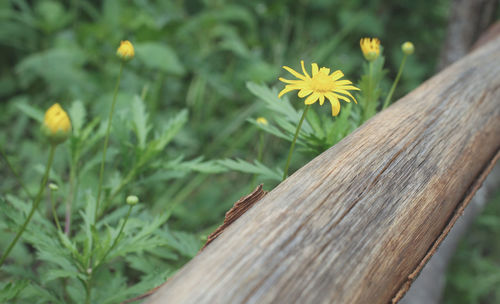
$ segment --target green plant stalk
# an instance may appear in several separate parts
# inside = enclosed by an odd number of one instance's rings
[[[99,267],[107,256],[116,245],[120,237],[132,211],[133,205],[130,205],[126,216],[124,221],[121,226],[119,232],[116,237],[113,241],[112,245],[109,248],[105,253],[101,259],[97,262],[95,268],[94,266],[94,271]]]
[[[13,174],[19,184],[29,198],[33,200],[33,196],[31,194],[27,189],[21,179],[12,165],[8,159],[7,155],[6,154],[0,146],[0,153],[2,157],[6,163],[8,167]]]
[[[51,207],[54,220],[56,224],[58,230],[62,232],[62,231],[58,218],[54,202],[53,197],[53,193],[51,190],[49,195],[50,197],[50,199]]]
[[[56,145],[51,145],[49,156],[46,168],[40,186],[38,193],[35,199],[30,212],[24,223],[14,239],[10,244],[7,249],[2,256],[0,260],[0,268],[12,249],[15,245],[25,230],[27,226],[39,205],[40,202],[43,195],[53,161],[55,152]]]
[[[97,218],[99,207],[102,191],[103,178],[106,155],[109,140],[110,128],[111,130],[112,119],[116,103],[117,95],[122,74],[123,70],[124,62],[123,60],[120,65],[120,69],[115,87],[111,109],[108,120],[108,122],[103,149],[103,155],[100,169],[99,178],[99,182],[97,198],[96,202],[95,217],[94,219],[97,220]]]
[[[373,104],[375,101],[373,97],[374,97],[374,89],[373,68],[373,61],[369,61],[369,79],[367,96],[364,107],[363,116],[363,122],[369,119],[373,114],[373,109],[375,108]]]
[[[87,281],[85,283],[86,295],[86,299],[85,303],[90,304],[91,302],[91,297],[92,279],[92,275],[96,270],[97,272],[98,267],[102,265],[102,262],[116,245],[120,237],[132,211],[133,205],[130,205],[129,209],[124,221],[121,226],[119,232],[114,240],[112,244],[100,260],[96,262],[96,265],[92,268],[88,268],[90,269],[90,273],[88,273]],[[89,266],[91,266],[91,263],[89,263]]]
[[[70,169],[70,178],[69,185],[70,185],[68,198],[66,203],[65,220],[65,226],[64,233],[68,236],[70,235],[71,223],[71,215],[72,203],[74,199],[77,192],[78,186],[76,181],[77,173],[76,173],[78,162],[77,163],[78,156],[75,156],[72,161]]]
[[[258,162],[262,162],[262,158],[264,143],[264,136],[263,131],[260,131],[259,140],[258,152],[257,159]],[[257,174],[254,174],[252,180],[252,181],[250,184],[251,187],[250,192],[255,187],[256,177],[257,179]]]
[[[306,105],[306,106],[301,117],[294,136],[289,152],[283,175],[283,181],[287,178],[288,174],[288,171],[296,141],[299,133],[307,112],[310,106],[311,105]]]
[[[405,63],[408,55],[405,54],[401,62],[397,75],[389,92],[385,100],[383,105],[382,110],[388,107],[390,103],[392,96],[398,83],[402,73],[404,69]]]

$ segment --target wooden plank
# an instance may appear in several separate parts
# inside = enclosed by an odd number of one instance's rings
[[[500,147],[500,37],[475,51],[424,83],[418,88],[370,120],[348,137],[307,164],[263,198],[231,225],[216,239],[149,298],[148,303],[385,303],[398,300],[446,234],[498,156]]]

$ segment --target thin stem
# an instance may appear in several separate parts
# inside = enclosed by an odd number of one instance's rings
[[[85,285],[86,293],[86,298],[85,302],[86,304],[90,304],[91,302],[91,289],[92,273],[90,273],[87,280]]]
[[[289,152],[283,176],[283,182],[287,177],[288,175],[288,171],[291,160],[292,155],[295,145],[299,133],[307,112],[310,106],[311,105],[306,105],[306,106],[301,117],[294,136]]]
[[[128,212],[116,238],[114,239],[112,244],[100,260],[101,261],[97,261],[95,266],[91,268],[91,262],[89,262],[88,267],[89,267],[87,271],[88,275],[87,280],[85,283],[86,294],[86,298],[85,302],[86,304],[90,304],[91,302],[91,298],[92,278],[93,274],[98,268],[102,263],[109,253],[116,245],[117,242],[121,235],[130,215],[133,207],[133,205],[130,205]]]
[[[258,162],[262,162],[262,157],[264,145],[264,135],[262,131],[260,131],[259,138],[259,142],[257,160]],[[252,181],[250,184],[252,190],[254,187],[257,176],[255,173],[252,179]]]
[[[50,202],[51,204],[53,217],[56,224],[58,230],[62,232],[62,231],[58,218],[55,206],[53,199],[53,191],[50,191],[49,198],[50,196]]]
[[[0,153],[2,157],[6,163],[8,167],[11,171],[23,190],[29,198],[33,200],[33,196],[31,194],[27,189],[21,179],[12,165],[8,159],[7,155],[6,154],[0,146]]]
[[[363,121],[365,121],[369,119],[372,113],[371,109],[373,106],[374,101],[375,103],[373,96],[374,95],[373,88],[374,81],[373,80],[373,61],[369,61],[369,71],[368,88],[367,97],[365,101],[365,103],[363,115]]]
[[[34,213],[38,207],[44,192],[53,160],[55,152],[56,145],[51,145],[49,156],[46,168],[40,186],[38,193],[35,199],[30,212],[24,223],[21,228],[18,232],[16,236],[2,256],[0,260],[0,267],[2,266],[5,260],[14,246],[17,242],[25,230],[32,217]]]
[[[100,260],[100,262],[99,260],[94,268],[94,270],[97,269],[98,266],[100,266],[107,256],[116,245],[120,237],[132,211],[133,205],[130,205],[130,206],[124,221],[121,226],[118,234],[115,239],[114,239],[112,244]]]
[[[106,154],[109,140],[109,136],[111,127],[112,119],[116,103],[117,95],[121,78],[122,73],[123,71],[124,61],[121,61],[120,69],[115,87],[111,109],[108,120],[108,122],[103,149],[103,153],[101,165],[100,169],[99,180],[98,192],[97,196],[95,214],[95,220],[97,220],[98,211],[102,192],[102,188],[104,171],[105,162],[106,158]]]
[[[406,60],[408,55],[405,54],[403,58],[399,68],[398,73],[388,94],[384,102],[382,109],[384,109],[388,107],[390,103],[392,96],[398,83],[403,70],[405,65]]]

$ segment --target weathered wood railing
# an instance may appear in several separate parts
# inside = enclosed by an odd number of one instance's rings
[[[148,299],[148,303],[386,303],[400,298],[445,236],[500,155],[500,37],[498,37],[432,78],[393,105],[370,120],[352,134],[299,170],[258,202],[230,226],[212,243]]]

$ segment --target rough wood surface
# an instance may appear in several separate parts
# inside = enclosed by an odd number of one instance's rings
[[[399,298],[446,233],[494,161],[500,146],[500,38],[496,38],[435,76],[393,105],[370,120],[353,133],[303,167],[263,198],[231,225],[214,241],[149,298],[149,303],[386,303]]]

